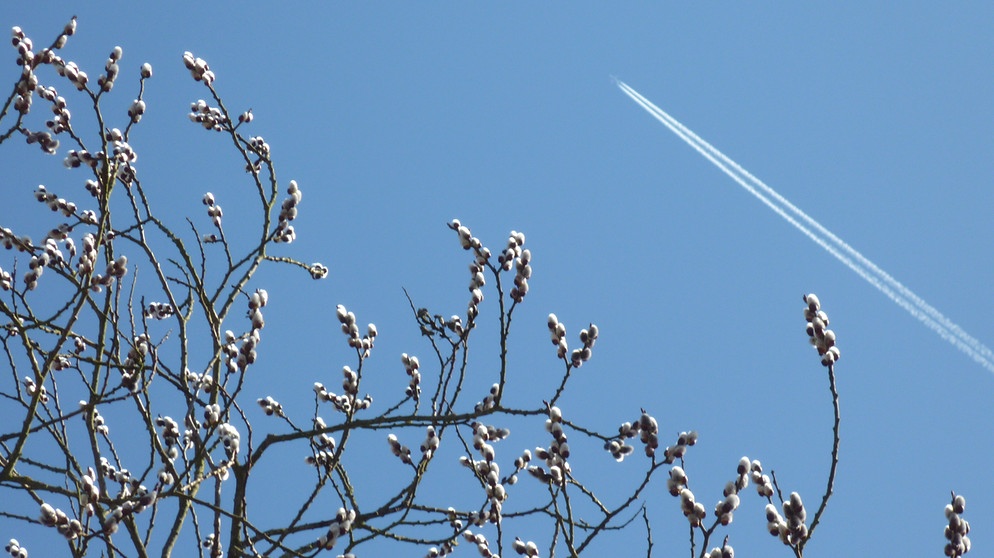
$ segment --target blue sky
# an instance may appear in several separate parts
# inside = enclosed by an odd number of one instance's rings
[[[695,428],[702,436],[686,467],[698,497],[710,507],[743,454],[774,468],[785,491],[798,490],[812,506],[823,489],[831,440],[831,407],[825,374],[803,333],[801,294],[816,291],[837,330],[843,357],[837,368],[843,417],[842,459],[834,498],[808,550],[813,555],[942,553],[943,509],[951,489],[966,495],[976,554],[994,545],[994,486],[990,481],[993,376],[923,326],[738,187],[622,94],[610,77],[620,78],[755,174],[987,345],[994,342],[992,279],[994,120],[994,8],[987,4],[866,3],[687,3],[492,5],[432,4],[219,5],[106,3],[88,6],[7,4],[0,11],[0,24],[21,26],[38,44],[54,36],[73,12],[80,27],[67,52],[95,77],[113,45],[124,46],[123,75],[112,96],[122,124],[143,61],[156,69],[147,91],[148,113],[132,136],[153,202],[174,217],[201,216],[200,196],[212,190],[229,215],[251,210],[238,165],[219,140],[185,121],[189,103],[204,95],[181,64],[185,49],[207,60],[218,76],[216,86],[231,109],[253,108],[255,130],[269,141],[282,178],[298,180],[305,195],[292,254],[329,265],[332,277],[321,284],[283,268],[256,281],[271,293],[261,374],[252,396],[308,401],[312,382],[335,377],[348,356],[333,319],[336,303],[379,325],[372,393],[405,382],[397,355],[425,353],[400,287],[406,287],[418,303],[447,315],[464,311],[467,258],[444,223],[457,217],[495,251],[512,229],[526,232],[536,271],[510,347],[523,401],[545,389],[560,369],[546,338],[545,316],[553,311],[575,332],[597,322],[602,337],[562,405],[565,413],[607,431],[647,407],[666,433]],[[3,226],[32,227],[30,193],[39,182],[66,192],[80,185],[58,163],[24,147],[0,149]],[[764,532],[763,504],[751,491],[728,533],[742,555],[774,555],[787,550]],[[687,526],[661,481],[648,502],[658,554],[685,552]],[[591,477],[637,468],[596,452],[581,462]],[[482,387],[490,384],[496,348],[482,340],[475,353]],[[631,555],[645,552],[637,531],[615,540]],[[526,444],[513,434],[503,445],[508,463]],[[301,346],[301,337],[323,345],[327,335],[334,341],[321,352]],[[0,77],[12,84],[17,70],[11,62]]]

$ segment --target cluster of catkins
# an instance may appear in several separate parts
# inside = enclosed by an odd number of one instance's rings
[[[56,253],[58,242],[62,242],[65,248],[73,258],[76,254],[76,248],[74,240],[68,235],[74,230],[72,226],[66,223],[61,223],[49,231],[46,237],[46,244],[45,248],[46,252],[52,251],[49,255],[60,263],[64,263],[64,258],[60,251]]]
[[[28,550],[20,545],[17,539],[12,538],[5,547],[5,551],[13,558],[28,558]]]
[[[258,399],[257,402],[263,410],[267,416],[284,416],[283,410],[281,404],[270,396]]]
[[[804,316],[807,322],[806,329],[810,342],[816,349],[821,357],[821,363],[826,367],[831,366],[841,357],[840,351],[836,344],[836,336],[834,331],[828,329],[829,321],[827,314],[821,310],[819,298],[814,294],[809,294],[802,297],[805,303]]]
[[[109,427],[102,416],[99,412],[96,407],[93,407],[92,412],[92,420],[93,430],[97,433],[105,436],[109,435]],[[88,402],[84,400],[79,400],[79,408],[85,410],[88,406]],[[85,413],[82,415],[84,420],[88,420]]]
[[[44,385],[38,385],[32,377],[25,376],[22,382],[24,385],[28,395],[33,398],[37,392],[40,392],[38,396],[41,403],[46,404],[50,400],[46,389]]]
[[[689,480],[683,468],[679,466],[675,466],[670,470],[667,485],[670,494],[680,498],[681,510],[688,519],[692,527],[698,527],[706,516],[706,509],[702,503],[696,501],[694,494],[688,487]]]
[[[396,457],[400,458],[402,462],[409,465],[413,464],[410,448],[400,443],[396,435],[392,433],[389,433],[387,439],[392,452]]]
[[[452,554],[458,544],[458,539],[452,539],[442,543],[437,547],[431,546],[424,558],[441,558]],[[450,526],[457,532],[463,531],[463,521],[458,516],[457,511],[452,507],[447,508],[447,518]]]
[[[52,135],[57,135],[71,129],[71,114],[68,108],[66,100],[60,96],[56,96],[52,102],[53,119],[46,121],[46,125]],[[42,98],[50,96],[50,91],[46,88]],[[38,138],[37,131],[34,136]]]
[[[72,364],[70,358],[66,355],[60,354],[55,356],[52,362],[52,369],[56,371],[60,371],[69,368]]]
[[[248,147],[263,158],[268,157],[271,151],[270,145],[266,142],[262,136],[254,136],[248,139]],[[258,167],[258,162],[255,166]]]
[[[636,421],[623,423],[619,428],[619,434],[617,438],[608,441],[604,447],[619,462],[632,453],[635,449],[626,443],[627,440],[638,436],[644,447],[644,451],[647,457],[654,457],[659,447],[659,432],[657,420],[642,409],[640,416]],[[687,447],[695,445],[699,436],[695,430],[688,432],[680,432],[675,444],[664,449],[664,463],[672,463],[677,459],[682,459],[686,452]]]
[[[10,228],[2,228],[0,231],[0,245],[9,250],[16,248],[20,252],[24,252],[32,250],[34,247],[31,238],[27,235],[19,237],[16,236]]]
[[[100,500],[100,490],[97,484],[96,475],[92,468],[88,468],[87,474],[84,474],[81,480],[82,486],[80,492],[80,506],[85,509],[88,515],[93,515],[95,512],[94,504]]]
[[[202,428],[206,430],[218,426],[221,422],[221,409],[219,403],[205,405],[203,413],[204,422],[200,423],[192,413],[186,415],[184,419],[185,429],[180,436],[178,424],[170,417],[159,417],[156,421],[157,426],[163,428],[163,438],[167,451],[167,457],[170,462],[178,457],[180,449],[187,450],[193,448],[199,439],[198,431]],[[196,385],[199,390],[212,391],[215,385],[209,373],[201,375],[186,371],[186,380]],[[168,469],[164,467],[159,474],[159,486],[173,484],[174,480]],[[233,434],[237,439],[237,430]]]
[[[469,513],[468,519],[470,523],[479,527],[483,527],[488,522],[496,524],[500,522],[500,516],[485,510],[478,510]]]
[[[19,237],[16,236],[10,228],[2,228],[0,231],[0,243],[5,249],[10,250],[16,248],[18,252],[23,252],[30,251],[34,249],[32,242],[31,237],[26,235]]]
[[[374,340],[378,333],[375,324],[368,324],[367,328],[367,332],[365,336],[360,337],[358,325],[354,313],[348,311],[343,305],[339,304],[336,310],[336,314],[341,326],[342,331],[348,338],[348,345],[353,348],[361,351],[363,358],[367,357],[374,345]]]
[[[41,507],[39,520],[43,526],[56,528],[60,534],[69,540],[74,540],[83,535],[83,527],[80,521],[75,518],[70,519],[66,513],[60,509],[54,507],[47,503],[43,503]]]
[[[45,246],[45,251],[41,253],[33,255],[29,263],[29,271],[25,274],[23,279],[28,289],[33,290],[37,288],[38,281],[46,267],[60,265],[64,262],[62,254],[54,240],[48,237]]]
[[[85,71],[80,70],[74,62],[65,62],[53,53],[49,54],[50,51],[43,51],[41,57],[43,62],[51,62],[55,67],[60,76],[66,77],[78,90],[82,91],[85,87],[88,81],[88,76]],[[74,17],[64,28],[64,33],[56,40],[56,48],[62,48],[69,37],[75,32],[76,26],[76,21]],[[30,39],[25,38],[24,41],[30,41]],[[25,55],[25,62],[27,62],[26,52]],[[30,50],[30,43],[27,48]]]
[[[117,531],[119,524],[122,520],[130,515],[140,513],[144,511],[154,504],[158,494],[155,490],[149,492],[142,487],[136,494],[137,500],[127,500],[120,505],[114,507],[111,511],[105,518],[103,524],[104,533],[111,534]]]
[[[203,413],[204,421],[202,427],[206,430],[216,426],[220,424],[222,416],[220,405],[216,403],[205,405]],[[202,426],[196,422],[192,415],[187,415],[187,426],[192,429],[195,430]]]
[[[207,373],[199,374],[188,369],[186,369],[184,373],[184,378],[186,382],[194,385],[196,389],[209,393],[214,390],[214,379],[212,374],[208,372]]]
[[[105,138],[112,148],[111,153],[113,161],[128,166],[137,161],[137,154],[125,140],[122,132],[117,128],[112,128],[106,132]],[[123,180],[126,184],[130,184],[131,180]],[[119,173],[118,178],[123,176]]]
[[[401,358],[403,364],[406,372],[410,378],[409,385],[405,390],[405,394],[413,399],[418,400],[420,396],[421,390],[420,384],[421,380],[421,375],[419,371],[419,359],[415,356],[402,353]]]
[[[99,163],[103,161],[105,155],[103,151],[99,151],[95,153],[91,153],[86,150],[69,150],[63,162],[66,168],[78,168],[82,166],[86,166],[94,170]],[[100,190],[94,191],[88,181],[86,190],[91,193],[94,197],[98,197]]]
[[[248,139],[247,146],[249,149],[258,155],[258,158],[253,162],[246,163],[246,172],[259,172],[262,167],[262,163],[268,159],[271,151],[269,144],[260,136],[254,136]]]
[[[316,382],[313,387],[317,398],[319,402],[331,402],[338,411],[348,414],[356,410],[361,410],[369,408],[372,403],[372,396],[368,394],[362,399],[357,398],[358,384],[358,375],[346,365],[343,369],[343,387],[347,392],[340,395],[327,390],[322,383]]]
[[[324,401],[331,402],[335,407],[339,411],[347,414],[355,411],[368,409],[371,405],[373,400],[371,395],[367,394],[364,398],[358,399],[359,379],[359,374],[347,365],[343,367],[343,380],[342,385],[345,393],[338,395],[329,391],[319,382],[314,384],[314,389],[319,401]]]
[[[473,448],[480,453],[483,459],[479,460],[474,460],[466,456],[461,456],[459,460],[462,465],[474,471],[477,478],[483,483],[490,506],[489,509],[482,509],[471,514],[470,519],[472,523],[478,526],[482,526],[489,522],[495,524],[500,523],[503,503],[508,496],[505,484],[511,485],[516,482],[515,474],[502,482],[499,466],[495,459],[496,455],[493,443],[500,441],[510,435],[510,430],[480,423],[474,423],[470,426],[473,430]],[[454,517],[449,521],[455,521]]]
[[[55,194],[48,191],[44,185],[39,185],[34,194],[37,201],[46,204],[51,211],[61,213],[67,217],[71,216],[76,213],[77,208],[76,204],[59,197]],[[67,229],[67,232],[72,229]]]
[[[482,287],[485,283],[483,272],[491,256],[490,250],[482,245],[481,241],[476,237],[472,235],[470,229],[462,224],[458,219],[453,219],[447,226],[456,232],[463,250],[473,250],[476,255],[474,262],[470,266],[471,279],[469,287],[471,294],[471,299],[468,305],[467,314],[468,321],[471,325],[479,313],[479,305],[483,299]]]
[[[31,111],[32,94],[36,91],[47,101],[54,101],[58,94],[53,87],[46,88],[39,85],[35,69],[42,64],[52,64],[60,76],[64,77],[78,89],[82,91],[89,79],[87,75],[77,67],[75,62],[65,62],[50,48],[46,48],[37,53],[34,50],[34,43],[18,26],[10,29],[11,43],[17,51],[17,65],[21,67],[21,77],[15,90],[14,109],[23,115]],[[47,153],[55,153],[59,146],[59,141],[46,132],[25,132],[29,143],[38,142]],[[72,18],[66,25],[62,33],[55,42],[54,49],[61,49],[76,30],[76,19]]]
[[[469,269],[471,276],[468,288],[471,295],[471,307],[475,308],[481,303],[484,297],[482,290],[486,283],[484,272],[485,268],[485,260],[481,262],[482,258],[478,256],[476,260],[470,264]]]
[[[474,534],[471,530],[467,530],[462,533],[465,540],[471,544],[476,545],[478,553],[484,558],[499,558],[499,555],[494,552],[490,549],[488,539],[481,533]]]
[[[474,468],[478,476],[484,483],[486,494],[489,499],[490,507],[488,518],[493,524],[500,521],[503,503],[508,497],[507,491],[500,477],[500,469],[495,460],[496,456],[493,443],[503,440],[510,435],[510,430],[480,423],[472,424],[473,432],[473,446],[483,457],[483,461],[471,461],[464,457],[460,461],[465,465]],[[516,477],[512,475],[507,484],[514,484]]]
[[[109,263],[104,274],[96,274],[92,275],[89,288],[95,292],[101,292],[102,287],[110,287],[115,279],[120,280],[127,274],[127,257],[123,255]]]
[[[944,534],[947,541],[944,550],[945,556],[954,557],[960,557],[967,553],[971,548],[971,541],[967,534],[971,531],[969,522],[961,517],[965,510],[965,498],[961,495],[957,495],[953,493],[951,503],[946,505],[945,510],[945,515],[948,521],[944,530]]]
[[[143,512],[156,502],[159,487],[155,487],[150,491],[133,477],[127,469],[117,469],[105,458],[101,458],[100,468],[102,475],[108,479],[121,484],[122,488],[121,492],[115,500],[126,499],[121,504],[116,506],[104,517],[102,526],[104,533],[111,534],[117,531],[120,522],[130,515]],[[99,497],[99,493],[90,493],[94,496]],[[88,471],[90,476],[94,475],[93,471]]]
[[[190,72],[192,77],[197,81],[202,81],[208,86],[215,80],[215,74],[210,69],[206,61],[200,58],[195,58],[191,52],[188,51],[183,53],[183,60],[185,65]]]
[[[297,207],[302,199],[302,193],[295,180],[291,180],[288,187],[287,192],[289,196],[283,202],[278,218],[278,223],[274,234],[274,238],[277,243],[291,243],[296,237],[294,229],[290,222],[296,218],[298,211]]]
[[[261,309],[267,305],[268,301],[268,292],[264,289],[257,289],[254,293],[249,296],[248,306],[249,310],[249,318],[252,324],[253,330],[261,330],[265,324],[264,317]]]
[[[146,108],[146,104],[144,100],[139,99],[135,99],[128,111],[128,115],[133,123],[138,123],[145,112]],[[142,80],[150,78],[152,75],[152,66],[148,63],[144,63],[141,67],[140,73]]]
[[[257,348],[261,340],[261,331],[265,326],[265,321],[262,309],[268,302],[268,292],[264,289],[258,289],[248,297],[248,317],[251,322],[252,329],[249,333],[242,336],[240,346],[238,342],[239,338],[230,330],[226,330],[224,342],[221,349],[225,357],[226,368],[230,372],[245,371],[247,367],[255,362],[258,356]]]
[[[23,116],[30,111],[34,91],[38,90],[39,94],[47,100],[54,102],[58,97],[55,89],[42,87],[34,70],[39,64],[53,64],[60,75],[68,78],[73,85],[80,89],[84,87],[87,80],[86,72],[80,72],[74,62],[65,63],[48,47],[37,54],[33,50],[33,41],[24,34],[21,28],[16,26],[11,29],[12,44],[18,52],[17,64],[22,67],[22,75],[15,88],[14,108]],[[28,143],[38,143],[45,153],[54,154],[59,146],[59,140],[47,131],[32,132],[22,128]],[[55,47],[60,48],[64,45],[67,39],[75,30],[76,25],[74,18],[65,28],[63,33],[56,42]],[[63,119],[59,117],[59,124],[62,125]],[[57,109],[56,114],[60,114],[62,109]]]
[[[141,377],[141,373],[145,365],[145,358],[150,350],[150,339],[147,334],[143,333],[134,338],[132,347],[130,348],[126,359],[123,364],[121,369],[122,379],[122,385],[134,393],[139,390]]]
[[[707,555],[708,558],[734,558],[734,550],[732,546],[728,544],[728,537],[726,536],[722,546],[713,548]]]
[[[750,475],[754,478],[757,468],[761,473],[761,467],[758,461],[750,461],[747,457],[743,457],[737,467],[737,475],[735,480],[728,482],[723,491],[723,499],[719,500],[715,506],[714,513],[720,524],[726,526],[733,522],[734,513],[741,503],[739,492],[748,486]],[[689,479],[683,468],[679,466],[673,466],[670,471],[667,481],[667,488],[670,494],[680,499],[681,510],[688,519],[692,527],[699,527],[706,516],[706,509],[703,504],[697,501],[694,494],[688,487]],[[725,543],[721,549],[712,550],[710,556],[725,557],[724,552],[733,552],[727,544],[727,537]]]
[[[95,292],[100,292],[104,286],[111,286],[114,280],[123,278],[127,272],[127,257],[123,255],[109,262],[104,274],[93,274],[98,256],[96,237],[90,232],[82,236],[82,252],[76,264],[77,271],[80,276],[91,275],[88,287]],[[61,266],[65,264],[65,258],[58,246],[58,241],[62,241],[72,257],[76,254],[75,242],[67,235],[72,231],[69,225],[63,224],[48,233],[42,252],[32,256],[28,273],[23,277],[29,289],[35,289],[45,267]],[[18,238],[8,229],[2,229],[0,233],[0,244],[8,249],[16,247],[20,251],[32,251],[37,248],[31,244],[31,239],[26,236]],[[44,186],[39,186],[36,196],[39,200],[44,201],[50,199],[50,194],[46,192]],[[62,205],[66,200],[58,199],[57,203]],[[72,212],[76,207],[72,205]]]
[[[163,429],[162,435],[165,446],[173,450],[172,446],[178,444],[180,437],[179,425],[175,420],[168,416],[163,417],[161,416],[156,418],[155,422],[157,426]]]
[[[536,543],[529,541],[526,542],[517,537],[516,537],[512,547],[518,555],[523,555],[532,558],[536,558],[540,555]]]
[[[552,343],[557,346],[557,354],[558,358],[566,360],[569,353],[568,362],[574,367],[579,367],[592,357],[592,349],[598,337],[599,329],[596,325],[591,323],[588,328],[581,330],[579,337],[582,346],[570,353],[566,339],[566,327],[553,312],[548,315],[547,323]]]
[[[218,435],[228,457],[233,458],[236,456],[239,450],[240,440],[239,434],[235,426],[229,423],[223,423],[218,428]]]
[[[118,469],[105,457],[101,457],[100,462],[100,474],[107,479],[122,485],[121,492],[118,496],[120,498],[129,498],[143,489],[135,478],[131,475],[129,470],[125,468]]]
[[[53,155],[56,153],[60,144],[59,140],[54,138],[49,132],[40,131],[32,132],[26,132],[25,130],[26,142],[28,144],[38,143],[41,148],[45,153]]]
[[[116,80],[119,74],[119,67],[118,63],[121,59],[123,55],[123,49],[119,46],[115,46],[108,58],[105,64],[105,74],[98,77],[98,85],[103,91],[107,92],[111,91]]]
[[[191,103],[188,117],[191,122],[197,123],[202,125],[204,129],[217,131],[219,132],[225,129],[229,122],[227,117],[219,108],[210,106],[203,99],[199,99],[195,102]]]
[[[313,455],[310,455],[305,458],[305,464],[316,466],[329,466],[332,462],[336,446],[336,442],[334,438],[325,432],[311,438],[311,443],[315,450]],[[322,430],[328,427],[322,418],[318,416],[313,419],[313,425],[315,430]]]
[[[216,426],[219,439],[229,458],[234,457],[239,448],[239,433],[233,425],[221,422],[222,416],[220,405],[216,403],[204,406],[204,422],[200,424],[192,414],[188,414],[185,418],[186,429],[181,432],[178,423],[169,416],[157,417],[155,423],[162,431],[163,446],[165,451],[163,466],[157,474],[158,482],[155,489],[160,489],[164,486],[174,484],[175,480],[170,464],[179,456],[181,450],[191,449],[197,443],[198,437],[197,431],[201,428],[207,430]],[[201,375],[187,371],[185,376],[188,382],[194,383],[200,390],[211,391],[214,385],[212,376],[205,374]]]
[[[748,486],[753,463],[748,457],[743,456],[737,466],[736,475],[735,480],[728,482],[723,491],[723,499],[716,504],[714,513],[722,525],[729,525],[733,520],[734,511],[739,507],[741,501],[738,493],[743,490]],[[756,461],[757,466],[761,469],[758,461]]]
[[[45,242],[44,251],[38,254],[33,255],[29,263],[29,272],[24,275],[24,282],[31,291],[37,287],[37,282],[46,267],[62,267],[65,262],[64,257],[54,238],[48,237]],[[107,278],[124,276],[126,260],[125,258],[125,264],[118,265],[117,261],[112,263],[108,268]],[[110,284],[110,280],[103,280],[98,275],[95,279],[101,279],[101,284]],[[99,286],[94,289],[100,291]],[[68,245],[72,242],[70,238]]]
[[[96,237],[91,233],[86,233],[82,238],[82,252],[77,262],[77,270],[80,276],[91,274],[94,271],[97,258],[98,257]]]
[[[217,204],[214,196],[211,192],[207,192],[202,199],[202,203],[207,207],[207,211],[208,217],[210,217],[214,226],[219,229],[221,229],[223,213],[221,206]],[[216,240],[205,237],[204,241],[211,242],[216,242]]]
[[[312,278],[316,280],[326,278],[329,272],[328,267],[318,262],[314,262],[309,268],[309,272]]]
[[[783,544],[795,547],[806,539],[808,535],[808,528],[805,523],[806,519],[806,511],[800,496],[797,492],[792,492],[787,500],[782,503],[783,516],[779,513],[775,506],[771,503],[766,506],[767,527],[771,535],[779,537]]]
[[[13,287],[13,276],[8,272],[0,268],[0,289],[7,291],[11,290]]]
[[[182,436],[177,422],[169,416],[161,417],[156,417],[155,424],[162,429],[162,436],[167,455],[170,460],[174,459],[178,457],[179,451],[178,447]],[[184,443],[186,438],[184,436]]]
[[[471,325],[478,314],[478,308],[483,299],[482,287],[485,285],[484,270],[488,267],[492,254],[489,248],[483,246],[480,240],[471,234],[470,229],[462,224],[458,219],[453,219],[447,226],[458,234],[462,248],[473,251],[477,257],[470,266],[471,279],[469,287],[471,298],[466,316]],[[514,286],[510,293],[510,298],[516,302],[521,302],[528,291],[528,281],[532,276],[531,252],[523,247],[526,235],[517,231],[511,231],[506,247],[498,256],[497,263],[500,269],[504,271],[515,270]],[[461,324],[454,319],[445,325],[461,334]]]
[[[555,406],[549,406],[547,419],[545,424],[546,430],[554,437],[549,448],[536,447],[534,456],[544,461],[547,469],[537,465],[528,466],[528,471],[531,475],[543,482],[563,485],[571,470],[568,460],[570,453],[567,437],[563,428],[562,410]],[[532,454],[526,451],[521,458],[526,462],[530,460]]]
[[[491,387],[488,393],[481,402],[474,405],[474,411],[478,413],[495,408],[500,394],[500,385],[496,383],[491,386]]]
[[[430,425],[426,427],[426,436],[420,447],[421,452],[426,460],[429,460],[434,454],[440,446],[440,439],[434,426]]]
[[[211,558],[220,558],[224,556],[222,544],[219,536],[214,533],[210,533],[203,541],[201,544],[202,548],[209,549]]]
[[[52,56],[51,51],[47,49],[43,50],[41,56],[36,56],[33,50],[33,41],[25,35],[21,27],[15,26],[11,28],[11,43],[18,52],[16,64],[22,67],[22,76],[17,85],[14,105],[15,109],[22,114],[27,114],[31,107],[33,92],[39,85],[39,80],[32,70],[44,60],[49,61]],[[75,30],[75,19],[70,24],[66,24],[66,30]],[[61,43],[66,42],[60,38]]]
[[[99,198],[103,191],[98,182],[92,179],[88,179],[85,183],[85,188],[90,195],[95,198]]]
[[[117,469],[108,462],[106,458],[101,458],[101,474],[109,480],[121,484],[122,490],[114,501],[124,501],[110,509],[104,518],[101,527],[105,533],[110,534],[116,531],[121,520],[130,515],[144,511],[154,504],[158,494],[158,488],[149,491],[137,482],[126,469]],[[76,518],[70,518],[65,512],[47,503],[41,503],[39,520],[43,525],[55,528],[70,541],[85,535],[83,524]],[[95,505],[102,497],[97,481],[97,474],[89,467],[87,473],[82,476],[79,489],[80,513],[95,514]]]
[[[11,230],[6,228],[0,230],[0,245],[7,249],[17,248],[21,252],[37,252],[32,255],[28,265],[29,269],[22,278],[29,291],[37,288],[38,282],[46,267],[61,268],[65,266],[66,262],[64,255],[59,246],[59,241],[63,242],[72,257],[76,254],[75,242],[68,236],[72,229],[70,225],[64,223],[55,228],[50,230],[40,251],[37,246],[33,245],[30,237],[24,236],[19,238],[15,236]],[[76,212],[76,205],[67,201],[46,190],[45,185],[39,185],[34,195],[38,201],[45,203],[54,211],[59,211],[68,216]],[[13,289],[13,278],[9,272],[0,271],[0,286],[5,290]]]
[[[425,558],[441,558],[449,555],[453,553],[458,542],[459,541],[445,541],[438,547],[430,547],[429,550],[425,556]]]
[[[215,403],[206,405],[203,412],[204,420],[202,427],[206,430],[219,425],[221,422],[222,414],[220,406],[218,403]],[[197,428],[201,425],[188,425],[193,429]],[[188,419],[192,417],[192,415],[188,415]]]
[[[752,460],[750,467],[750,472],[752,480],[756,487],[757,492],[759,496],[768,499],[772,497],[774,492],[774,488],[771,479],[768,475],[764,474],[761,462],[758,460]]]
[[[514,268],[516,272],[514,284],[509,296],[516,302],[521,302],[529,290],[528,280],[532,277],[531,256],[530,250],[524,249],[525,235],[517,231],[511,231],[505,250],[498,257],[498,263],[504,271],[509,271]]]
[[[355,510],[347,510],[341,507],[337,512],[335,517],[331,522],[326,533],[322,534],[317,541],[319,546],[326,550],[330,550],[337,542],[338,538],[350,532],[357,516]]]
[[[490,254],[489,249],[482,246],[482,242],[476,237],[472,235],[469,228],[461,224],[460,219],[453,219],[448,225],[450,229],[456,231],[459,237],[461,246],[466,250],[472,249],[485,255],[485,259],[489,260]]]
[[[167,460],[170,462],[174,461],[179,455],[180,451],[179,447],[182,443],[183,448],[186,449],[193,446],[193,442],[194,434],[189,430],[185,431],[181,436],[178,423],[169,416],[161,417],[156,418],[155,425],[162,429],[162,436],[166,453],[164,457],[164,463],[157,474],[157,489],[174,484],[175,480],[172,470],[165,462]]]
[[[11,32],[12,44],[18,52],[17,64],[22,67],[22,73],[15,90],[14,108],[23,115],[31,110],[33,93],[37,92],[43,99],[52,103],[53,118],[45,123],[49,131],[31,131],[21,128],[29,144],[36,143],[47,153],[54,154],[59,146],[59,140],[53,136],[71,130],[71,115],[65,100],[53,86],[41,86],[35,70],[41,65],[51,65],[60,77],[66,78],[72,86],[81,91],[87,88],[89,80],[87,73],[79,68],[75,62],[63,60],[55,51],[63,48],[76,29],[76,19],[72,18],[65,26],[62,33],[50,48],[45,48],[36,53],[33,49],[33,43],[19,27],[13,27]],[[119,63],[123,55],[123,48],[115,46],[105,63],[105,71],[96,81],[101,92],[107,92],[112,89],[120,73]],[[127,112],[132,122],[138,122],[145,110],[145,102],[137,98]],[[147,63],[142,66],[141,73],[143,79],[151,76],[151,66]]]
[[[147,318],[158,320],[162,320],[172,316],[175,312],[174,308],[170,303],[149,302],[145,309],[144,316]]]

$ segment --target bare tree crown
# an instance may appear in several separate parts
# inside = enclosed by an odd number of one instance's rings
[[[115,47],[94,80],[63,52],[78,26],[74,17],[48,46],[37,44],[16,26],[11,33],[20,73],[0,112],[0,144],[22,139],[71,168],[74,186],[36,187],[30,212],[45,207],[51,224],[34,230],[0,229],[0,244],[8,251],[0,265],[0,337],[7,370],[0,381],[6,423],[0,434],[0,513],[8,522],[62,541],[63,555],[314,556],[329,551],[352,557],[367,549],[398,548],[407,555],[448,556],[461,546],[463,555],[577,556],[622,529],[641,530],[649,556],[656,545],[646,507],[651,494],[669,494],[686,519],[691,557],[733,558],[727,527],[738,513],[765,514],[769,533],[800,558],[822,520],[833,491],[839,459],[840,411],[835,369],[841,353],[818,296],[807,294],[802,302],[806,331],[826,372],[834,417],[828,480],[816,507],[810,509],[797,491],[784,494],[773,470],[749,456],[730,464],[724,489],[692,486],[687,455],[700,440],[697,431],[662,428],[649,409],[638,409],[607,434],[585,425],[582,410],[560,406],[572,376],[595,357],[601,332],[593,322],[572,335],[556,314],[549,314],[550,362],[558,362],[559,387],[521,407],[509,406],[505,394],[517,388],[508,373],[508,343],[517,307],[527,302],[533,255],[522,232],[514,231],[493,251],[458,219],[448,223],[470,264],[465,310],[447,317],[408,298],[416,345],[399,357],[397,390],[372,396],[363,386],[380,331],[341,304],[333,312],[352,360],[341,365],[340,384],[314,383],[310,409],[286,408],[270,395],[249,393],[244,379],[263,353],[282,350],[265,344],[269,293],[253,279],[262,266],[284,265],[322,280],[330,268],[285,255],[296,238],[294,220],[307,216],[303,184],[279,179],[267,140],[247,131],[255,119],[252,110],[230,111],[216,88],[216,75],[205,60],[185,52],[181,59],[203,96],[190,104],[189,120],[238,153],[255,199],[254,235],[226,235],[223,195],[198,191],[203,206],[178,226],[152,206],[130,137],[150,109],[143,95],[154,74],[148,62],[133,76],[122,66],[123,48]],[[469,349],[477,328],[496,328],[498,352],[488,392],[476,393],[466,386]],[[591,458],[626,461],[627,492],[603,491],[604,480],[573,466],[578,447],[604,447]],[[961,556],[970,549],[964,497],[954,494],[946,510],[946,556]],[[296,480],[278,502],[253,499],[262,471],[285,462]],[[357,461],[392,471],[391,492],[355,482]],[[516,446],[509,425],[545,421],[541,446]],[[138,85],[126,114],[105,113],[103,98]],[[440,502],[433,489],[437,483],[460,486],[457,502]],[[92,111],[96,129],[77,128],[70,111]],[[12,538],[5,550],[14,558],[27,558],[28,549]],[[12,205],[31,199],[18,188],[4,194]],[[525,525],[543,534],[534,540],[519,537]],[[483,299],[497,301],[493,316],[480,310]],[[441,479],[428,472],[450,466],[456,470]],[[744,500],[758,497],[760,503],[743,512]],[[720,492],[711,507],[698,498]]]

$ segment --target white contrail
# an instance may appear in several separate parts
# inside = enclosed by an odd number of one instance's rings
[[[994,365],[991,361],[994,353],[908,289],[778,193],[683,125],[623,82],[615,80],[622,91],[694,149],[779,215],[921,322],[993,373]],[[757,186],[822,235],[842,249],[845,254],[803,225],[755,188]]]
[[[683,138],[688,144],[698,144],[757,186],[830,241],[836,244],[860,264],[879,276],[884,282],[902,296],[912,301],[915,306],[955,334],[963,342],[982,355],[988,360],[994,360],[994,353],[910,290],[819,223],[759,179],[750,173],[679,122],[622,82],[618,81],[619,87],[627,94],[638,102],[651,113],[662,117],[674,126],[691,139]]]

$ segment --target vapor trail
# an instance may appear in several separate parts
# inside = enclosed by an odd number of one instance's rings
[[[953,345],[990,371],[994,373],[994,353],[911,291],[767,185],[697,135],[692,131],[623,82],[615,80],[622,91],[684,141],[754,196],[881,292],[895,303]],[[784,207],[817,231],[820,237],[785,211]],[[757,186],[783,206],[778,206],[758,190]]]
[[[982,355],[988,360],[994,360],[994,353],[910,290],[819,223],[759,179],[753,175],[659,108],[624,83],[619,81],[618,85],[623,91],[642,105],[648,111],[665,119],[679,130],[691,139],[681,136],[689,145],[695,143],[699,145],[757,186],[830,241],[836,244],[859,263],[877,275],[889,286],[902,296],[910,300],[916,307],[949,330],[963,342]]]

